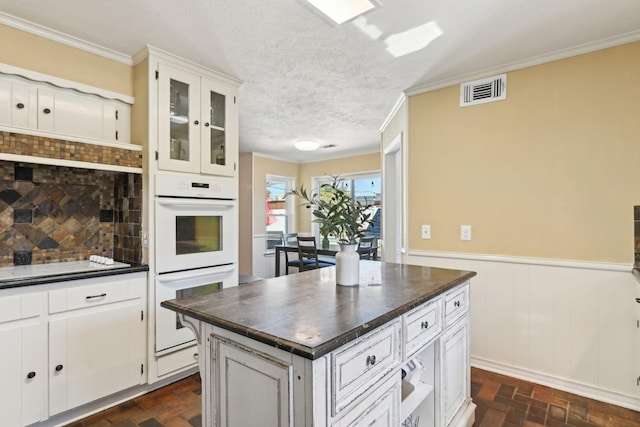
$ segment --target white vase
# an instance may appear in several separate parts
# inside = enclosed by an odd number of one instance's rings
[[[360,257],[356,249],[358,244],[340,244],[340,250],[335,254],[336,262],[336,284],[343,286],[359,286],[359,271]]]

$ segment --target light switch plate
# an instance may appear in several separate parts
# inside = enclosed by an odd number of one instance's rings
[[[422,239],[431,239],[431,229],[430,225],[422,225],[422,230],[421,235]]]
[[[471,225],[461,225],[461,240],[471,240]]]

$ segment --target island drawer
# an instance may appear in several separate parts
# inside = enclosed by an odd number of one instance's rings
[[[403,315],[403,335],[405,343],[404,360],[410,357],[438,334],[442,329],[441,314],[441,310],[442,303],[440,297],[434,301],[430,301]]]
[[[445,294],[445,326],[451,325],[453,323],[465,313],[468,311],[468,284],[464,284]]]
[[[354,402],[380,379],[399,365],[401,354],[400,341],[401,331],[400,318],[335,351],[331,355],[332,366],[333,408],[333,416]]]

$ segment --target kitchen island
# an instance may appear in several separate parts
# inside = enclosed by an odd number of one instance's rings
[[[208,294],[163,302],[162,306],[177,312],[181,322],[194,330],[198,341],[200,368],[203,385],[203,408],[204,426],[294,426],[399,425],[419,418],[421,426],[471,426],[474,406],[469,397],[468,307],[468,283],[474,272],[365,261],[361,261],[359,287],[335,286],[335,267],[325,268],[257,282]]]

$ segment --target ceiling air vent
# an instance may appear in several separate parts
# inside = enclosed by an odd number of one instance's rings
[[[460,84],[460,106],[462,107],[485,103],[497,101],[506,99],[507,83],[507,75],[505,74]]]

